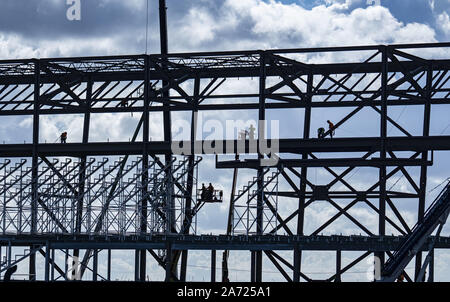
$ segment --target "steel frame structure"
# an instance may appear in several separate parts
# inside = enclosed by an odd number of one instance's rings
[[[144,282],[146,275],[146,256],[149,252],[166,271],[166,281],[186,279],[188,249],[211,250],[215,268],[216,250],[223,249],[223,281],[228,280],[227,263],[230,250],[251,250],[251,281],[263,281],[263,256],[267,257],[288,281],[312,280],[302,269],[302,252],[308,250],[336,251],[336,273],[327,281],[340,281],[343,274],[373,252],[385,263],[385,257],[395,250],[396,242],[411,232],[410,225],[395,204],[398,199],[416,200],[418,223],[423,219],[426,207],[427,167],[433,164],[432,151],[450,149],[450,136],[430,136],[431,105],[449,105],[450,95],[449,55],[450,43],[396,45],[172,54],[151,55],[14,60],[0,61],[0,116],[32,116],[32,143],[0,145],[0,158],[6,158],[0,165],[1,224],[0,244],[8,251],[2,270],[16,263],[10,249],[14,246],[30,247],[16,259],[29,258],[29,280],[36,280],[36,254],[45,256],[45,280],[51,280],[55,269],[64,277],[66,272],[56,264],[52,256],[57,248],[77,257],[84,251],[81,276],[87,268],[98,281],[98,250],[107,250],[109,261],[112,249],[136,250],[135,279]],[[217,169],[235,169],[226,236],[201,237],[192,232],[193,222],[201,206],[196,197],[196,170],[205,145],[225,146],[216,149],[216,155],[227,154],[240,155],[237,149],[238,141],[206,141],[197,139],[196,114],[201,111],[254,110],[260,120],[265,120],[268,112],[278,109],[295,109],[304,111],[303,132],[299,137],[279,140],[279,163],[273,167],[263,167],[260,160],[273,155],[260,152],[252,159],[216,162]],[[379,136],[317,139],[312,138],[311,111],[326,108],[344,108],[350,112],[334,125],[338,129],[367,107],[379,115]],[[89,141],[91,115],[127,112],[142,116],[131,141],[94,143]],[[47,144],[39,140],[40,117],[46,115],[65,115],[80,114],[84,116],[82,142],[66,144]],[[339,212],[310,234],[305,234],[305,210],[316,201],[325,201]],[[389,109],[397,106],[419,106],[423,111],[420,135],[414,134],[389,115]],[[175,112],[188,112],[192,115],[190,141],[176,142],[172,139],[170,115]],[[347,218],[366,235],[356,238],[349,236],[319,236],[323,231],[341,216]],[[361,190],[344,179],[359,167],[370,167],[379,175],[373,186]],[[366,204],[378,217],[375,231],[348,212],[357,204]],[[257,80],[257,91],[230,93],[224,89],[224,82],[240,79]],[[154,112],[162,113],[164,138],[160,141],[150,141],[150,113]],[[334,179],[325,185],[315,183],[308,172],[313,167],[324,168]],[[403,175],[414,192],[387,189],[387,183],[397,174]],[[244,188],[237,192],[239,169],[252,169],[257,176]],[[279,196],[297,202],[296,210],[287,213],[279,212],[274,203]],[[186,143],[192,151],[175,166],[172,145]],[[341,267],[342,251],[364,251],[363,255],[345,267]],[[244,236],[237,235],[240,207],[249,213]],[[111,167],[105,168],[106,160],[94,160],[99,156],[122,156]],[[447,238],[437,238],[436,248],[450,248]],[[276,142],[267,138],[263,128],[258,128],[258,141]],[[294,256],[290,261],[275,252],[289,249]],[[421,272],[422,261],[420,252],[416,258],[416,277]],[[416,180],[407,167],[418,167],[421,175]],[[419,56],[427,51],[444,59],[429,59]],[[312,63],[323,61],[329,55],[343,63]],[[395,229],[399,237],[386,236],[387,225]],[[394,137],[388,135],[388,124],[402,134]],[[278,178],[289,185],[288,191],[280,188]],[[250,152],[249,141],[244,141],[245,151]],[[76,162],[58,157],[76,157]],[[338,200],[350,201],[342,207]],[[429,281],[434,279],[431,265]],[[230,144],[234,146],[231,150],[224,147]]]

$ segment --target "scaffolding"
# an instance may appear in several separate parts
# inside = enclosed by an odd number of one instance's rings
[[[39,206],[37,213],[38,222],[36,232],[31,233],[31,211],[32,189],[31,168],[24,159],[14,164],[9,159],[0,164],[0,173],[2,202],[0,208],[0,231],[3,235],[10,234],[32,234],[36,236],[46,234],[91,234],[107,236],[112,235],[126,236],[132,234],[141,234],[140,222],[142,218],[142,199],[148,200],[150,204],[147,220],[148,228],[145,234],[169,233],[174,230],[167,229],[167,225],[176,225],[176,233],[181,230],[186,219],[190,221],[190,234],[196,234],[196,217],[187,216],[185,210],[185,198],[191,198],[183,194],[187,185],[187,177],[189,173],[194,173],[193,186],[197,188],[198,166],[202,158],[197,156],[193,166],[189,166],[189,157],[178,160],[174,157],[169,164],[160,168],[157,163],[162,163],[158,160],[149,160],[147,172],[142,170],[142,158],[138,157],[121,169],[125,158],[120,158],[109,164],[109,158],[99,159],[89,158],[85,164],[81,161],[72,162],[71,158],[61,162],[57,159],[50,161],[46,158],[39,162],[38,202]],[[81,230],[76,228],[77,206],[80,202],[82,206]],[[177,182],[176,191],[170,193],[170,181]],[[144,173],[149,174],[148,183],[144,184],[141,180]],[[175,217],[166,217],[161,214],[167,211],[175,213]],[[192,207],[197,207],[197,197],[192,195]],[[146,186],[147,195],[141,195]],[[172,167],[169,174],[168,167]],[[83,178],[83,183],[78,182]]]

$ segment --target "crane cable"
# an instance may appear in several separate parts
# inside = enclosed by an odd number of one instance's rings
[[[450,128],[450,124],[448,124],[440,134],[444,134],[445,131],[449,128]]]
[[[428,194],[429,194],[444,184],[445,182],[450,181],[450,177],[446,179],[441,183],[429,191],[428,190]]]
[[[147,0],[146,3],[146,31],[145,38],[146,42],[145,47],[145,54],[148,54],[148,34],[149,18],[149,0]]]

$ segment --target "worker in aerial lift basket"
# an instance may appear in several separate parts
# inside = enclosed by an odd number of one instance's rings
[[[210,182],[209,185],[207,189],[207,195],[206,197],[207,199],[212,201],[213,199],[214,192],[214,188]]]
[[[61,144],[65,144],[67,139],[67,132],[63,132],[60,137],[61,143]]]
[[[205,200],[207,195],[207,190],[204,183],[202,183],[201,196],[201,198],[200,196],[201,200]]]

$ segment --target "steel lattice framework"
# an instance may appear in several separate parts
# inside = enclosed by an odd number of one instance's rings
[[[67,271],[54,261],[54,250],[61,250],[77,258],[83,250],[81,274],[87,269],[93,272],[94,279],[103,278],[98,271],[98,254],[101,249],[108,252],[108,280],[111,266],[111,249],[136,250],[135,280],[144,281],[146,276],[146,254],[150,254],[166,270],[166,280],[186,280],[188,250],[212,250],[212,277],[215,281],[215,250],[225,250],[222,265],[224,281],[228,279],[227,262],[230,250],[251,250],[251,281],[263,281],[263,255],[271,262],[287,281],[313,280],[302,269],[302,251],[336,251],[336,272],[327,281],[340,281],[343,274],[374,252],[382,261],[394,251],[403,237],[409,235],[412,226],[397,208],[397,202],[405,198],[417,207],[417,222],[422,221],[426,208],[427,168],[434,163],[430,152],[450,149],[450,136],[430,136],[431,105],[450,105],[450,43],[424,44],[226,52],[17,60],[0,61],[0,116],[31,116],[33,121],[32,144],[0,144],[0,242],[7,255],[2,261],[1,272],[28,257],[30,280],[36,280],[36,254],[45,257],[45,279],[50,280],[55,270],[65,279]],[[238,141],[197,141],[195,115],[202,111],[256,111],[260,120],[265,120],[269,111],[278,109],[296,109],[304,111],[303,132],[299,137],[279,140],[279,161],[275,167],[262,167],[261,161],[267,154],[253,154],[254,158],[240,159],[237,148],[230,150],[224,147],[230,144],[237,146]],[[217,155],[234,154],[237,160],[216,160],[216,169],[234,169],[228,223],[223,236],[196,236],[196,215],[204,204],[197,197],[198,167],[205,150],[196,146],[212,145],[224,146],[216,150]],[[312,110],[343,108],[349,113],[335,124],[337,129],[357,116],[364,109],[374,110],[379,118],[379,136],[318,139],[312,137],[311,120]],[[89,142],[91,115],[130,112],[142,116],[130,142]],[[59,144],[44,143],[39,140],[40,117],[46,115],[74,115],[84,115],[82,142]],[[175,157],[171,146],[182,143],[172,140],[171,113],[188,111],[192,116],[190,141],[182,142],[191,147],[191,154]],[[394,106],[419,106],[423,111],[419,135],[404,127],[388,113]],[[305,232],[305,210],[317,201],[324,201],[338,212],[312,232]],[[320,235],[340,217],[345,217],[364,234],[356,236]],[[377,181],[363,189],[344,178],[360,167],[371,168],[377,175]],[[164,138],[160,141],[150,141],[150,115],[153,111],[163,113]],[[224,83],[239,79],[256,79],[259,88],[240,93],[229,93]],[[351,209],[363,203],[378,217],[376,229],[351,215]],[[308,172],[312,168],[322,168],[334,178],[324,186],[316,183]],[[388,189],[387,182],[401,174],[414,190]],[[237,189],[240,169],[250,169],[256,176],[241,189]],[[341,254],[346,251],[365,252],[344,268],[341,264]],[[449,239],[431,238],[435,245],[431,248],[450,248]],[[278,209],[284,199],[296,204],[295,208],[284,212]],[[27,247],[22,255],[12,255],[11,247]],[[422,256],[416,256],[416,277],[422,268]],[[388,125],[402,134],[393,137],[388,135]],[[258,129],[258,140],[274,141],[266,138],[263,129]],[[396,230],[399,236],[387,236],[387,226]],[[282,256],[279,250],[292,252],[292,260]],[[419,176],[411,174],[409,167],[420,168]],[[429,267],[429,280],[433,280],[433,263]],[[246,154],[250,152],[249,141],[244,141]]]

